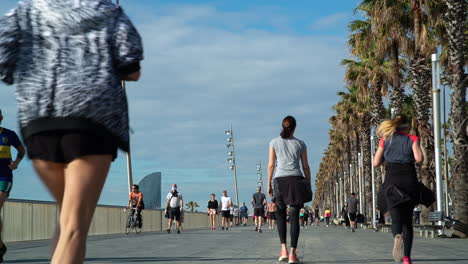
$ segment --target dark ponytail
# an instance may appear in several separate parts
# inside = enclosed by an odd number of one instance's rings
[[[296,122],[295,118],[291,116],[288,116],[284,118],[282,122],[282,131],[279,135],[283,138],[290,138],[295,130],[296,126]]]

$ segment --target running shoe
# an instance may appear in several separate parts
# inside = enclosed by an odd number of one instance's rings
[[[282,262],[283,260],[284,262],[288,261],[288,254],[289,256],[287,249],[282,249],[280,252],[280,256],[278,260],[278,261]]]
[[[403,259],[403,260],[402,264],[412,264],[411,259],[410,258],[405,256]]]
[[[299,263],[299,259],[297,257],[297,251],[296,253],[292,253],[289,255],[289,259],[288,263],[291,264]]]
[[[352,227],[351,232],[355,232],[355,229],[353,228]]]
[[[258,231],[258,227],[256,225],[255,230],[256,233]]]
[[[397,234],[394,239],[394,245],[392,253],[395,262],[401,262],[403,259],[403,241],[402,236],[401,234]]]
[[[262,233],[262,230],[260,229],[257,231],[260,233]]]
[[[171,229],[167,229],[167,233],[171,233]]]
[[[177,230],[177,234],[180,234],[181,233],[179,229]]]
[[[228,227],[226,227],[226,232],[228,229]]]
[[[225,230],[224,226],[223,228],[222,226],[222,230]]]

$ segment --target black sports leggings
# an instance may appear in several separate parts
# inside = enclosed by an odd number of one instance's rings
[[[290,236],[291,242],[291,248],[297,248],[298,240],[300,231],[299,218],[299,212],[302,206],[300,205],[291,205],[289,209]],[[276,214],[277,218],[277,226],[281,243],[286,245],[287,224],[286,222],[287,214],[286,210],[288,210],[283,201],[277,200],[277,210]]]
[[[394,208],[393,207],[390,211],[392,222],[392,231],[394,238],[398,234],[403,233],[404,249],[404,256],[410,257],[411,253],[412,246],[413,240],[413,229],[412,218],[414,206],[410,204],[406,203]]]

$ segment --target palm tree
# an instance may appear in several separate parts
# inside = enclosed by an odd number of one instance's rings
[[[466,52],[467,52],[466,42],[467,36],[466,30],[467,26],[466,12],[467,8],[466,0],[446,0],[447,9],[445,15],[445,24],[449,38],[448,45],[449,62],[448,69],[448,79],[452,88],[450,121],[451,129],[451,136],[453,141],[454,159],[454,164],[452,168],[452,175],[451,184],[453,196],[453,201],[457,217],[461,222],[468,223],[468,208],[467,204],[468,190],[468,138],[466,90],[467,85],[467,74],[465,74],[464,68],[467,62]]]
[[[191,212],[194,212],[194,209],[198,207],[199,207],[198,203],[193,201],[188,201],[190,202],[187,202],[185,206],[186,206],[188,210],[189,208]]]

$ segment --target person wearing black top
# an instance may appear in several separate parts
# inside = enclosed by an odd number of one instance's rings
[[[208,200],[208,207],[207,205],[208,210],[208,214],[210,218],[210,220],[211,230],[216,230],[215,226],[216,224],[216,217],[218,209],[218,202],[219,201],[215,200],[215,194],[211,194],[211,198],[209,202]]]
[[[395,261],[405,264],[411,264],[411,252],[413,240],[413,231],[412,218],[413,210],[418,201],[418,189],[417,191],[418,181],[416,173],[415,164],[423,162],[423,155],[419,145],[419,137],[407,133],[409,130],[409,124],[407,118],[403,115],[396,115],[394,119],[388,120],[381,123],[377,129],[377,134],[381,139],[373,161],[374,166],[377,167],[385,163],[385,180],[380,188],[378,196],[378,205],[381,213],[384,214],[389,211],[392,218],[392,231],[394,238],[393,256]],[[401,194],[402,199],[395,199],[395,193]]]

